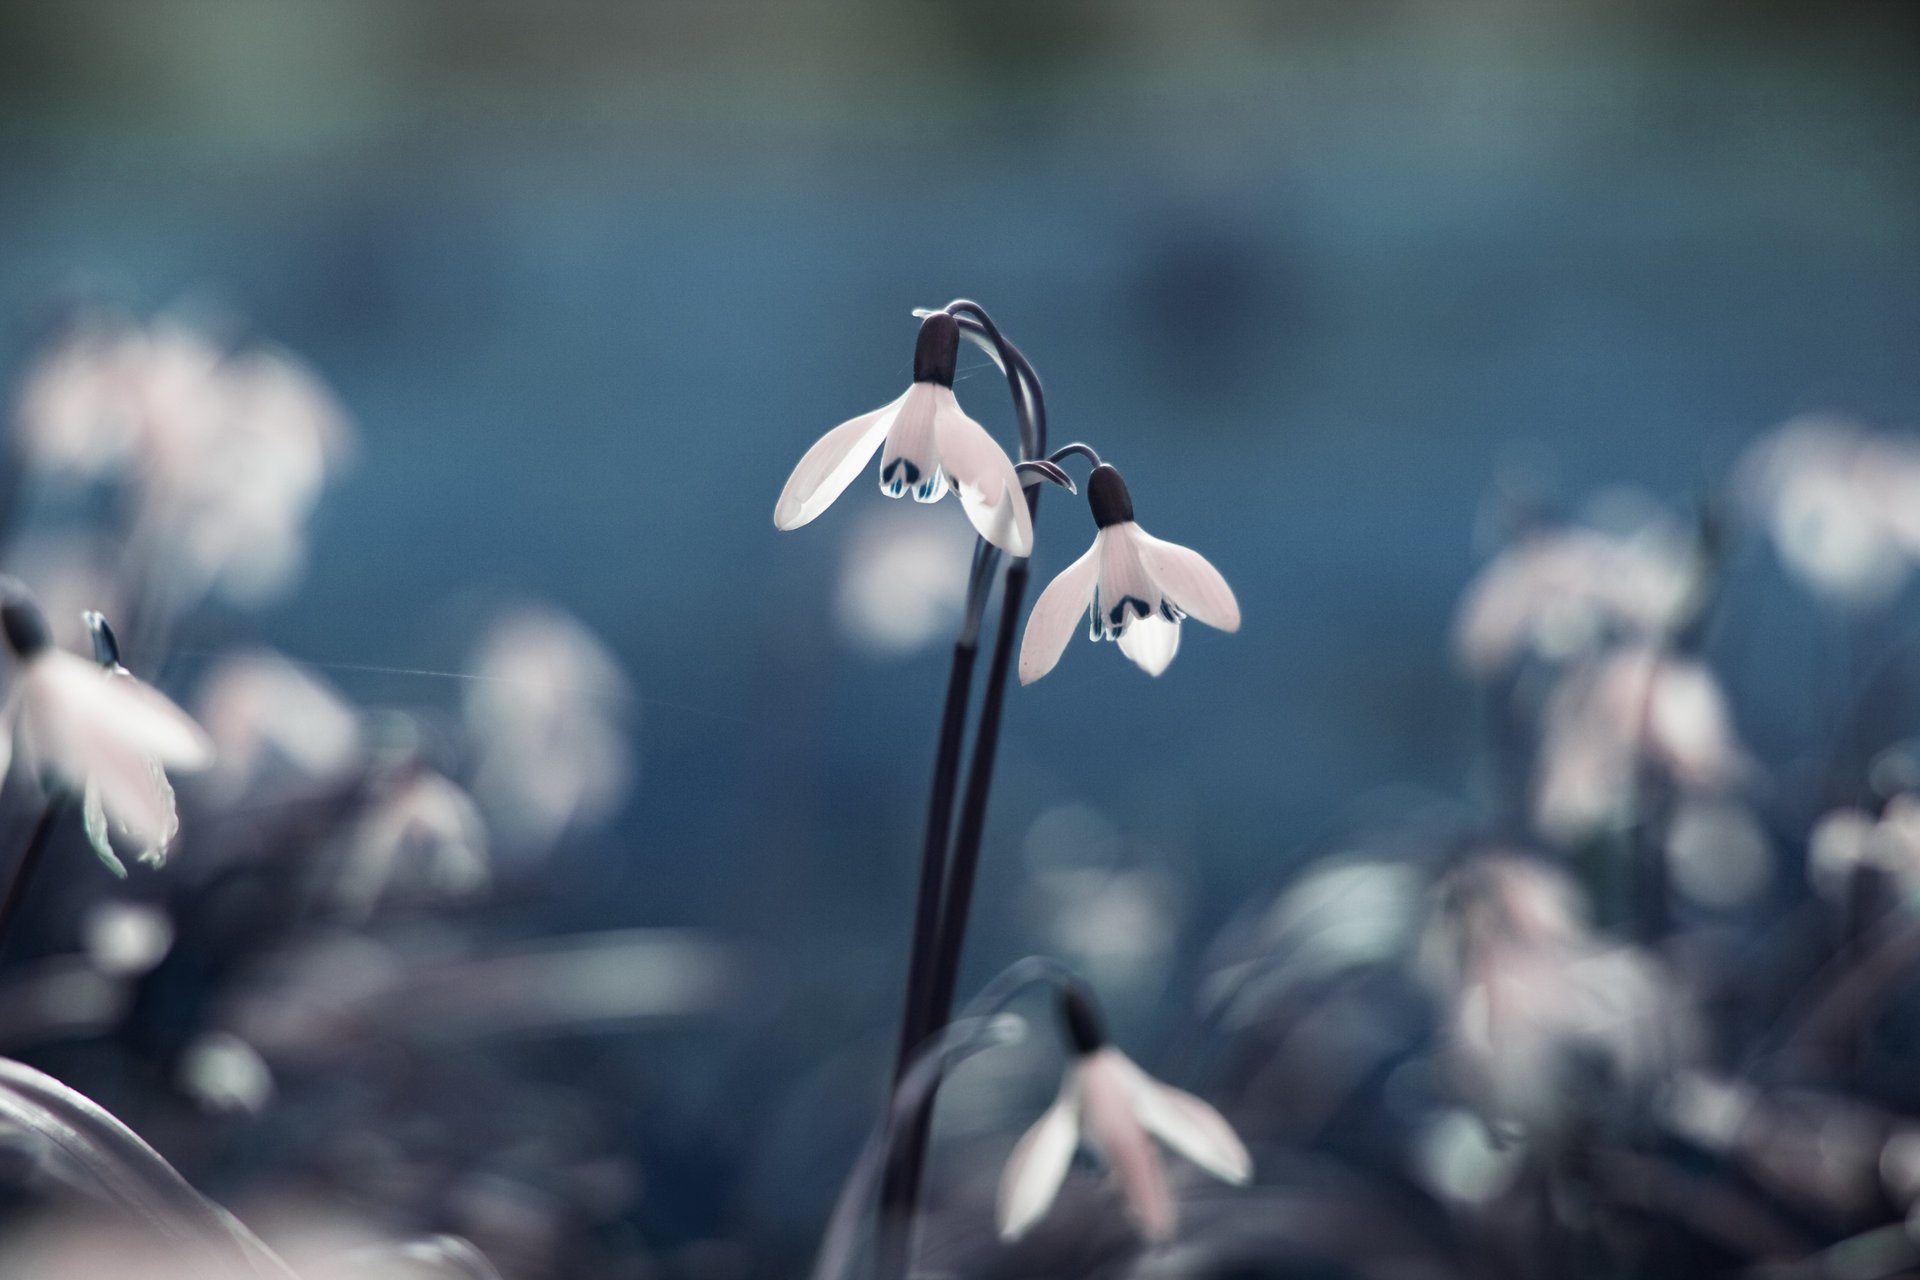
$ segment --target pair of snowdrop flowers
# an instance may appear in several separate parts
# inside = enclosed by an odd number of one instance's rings
[[[885,494],[932,504],[952,490],[980,537],[1009,555],[1025,558],[1033,549],[1033,520],[1023,492],[1024,477],[984,428],[961,409],[953,392],[960,328],[952,314],[937,311],[924,318],[916,344],[913,385],[896,401],[837,426],[809,448],[791,475],[775,506],[774,524],[786,531],[814,521],[849,485],[876,452],[880,453],[879,484]],[[1222,576],[1204,557],[1187,548],[1149,536],[1135,521],[1130,495],[1120,473],[1083,445],[1060,450],[1050,462],[1079,451],[1096,463],[1086,491],[1097,530],[1092,547],[1057,577],[1038,598],[1028,621],[1017,666],[1022,684],[1036,681],[1058,663],[1082,611],[1090,617],[1090,639],[1109,640],[1150,675],[1163,673],[1178,651],[1180,622],[1188,616],[1231,633],[1241,623],[1237,602]]]
[[[1138,1229],[1152,1243],[1170,1240],[1177,1227],[1177,1209],[1154,1138],[1174,1150],[1214,1177],[1234,1185],[1245,1185],[1252,1177],[1251,1157],[1233,1129],[1215,1109],[1196,1097],[1156,1081],[1106,1039],[1102,1022],[1087,991],[1075,982],[1064,989],[1059,1003],[1062,1025],[1074,1054],[1055,1102],[1017,1144],[1002,1174],[995,1218],[1003,1240],[1014,1241],[1028,1232],[1050,1208],[1083,1141],[1114,1173]]]
[[[55,648],[44,615],[18,584],[0,584],[0,634],[12,659],[11,679],[0,718],[0,778],[5,775],[17,747],[30,769],[51,789],[80,795],[84,827],[95,851],[116,875],[126,871],[114,849],[115,836],[132,846],[139,859],[155,866],[163,862],[179,825],[167,769],[184,772],[205,768],[213,761],[210,740],[182,709],[121,667],[112,633],[100,614],[87,615],[96,650],[93,661]]]

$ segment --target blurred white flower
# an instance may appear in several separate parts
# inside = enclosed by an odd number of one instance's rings
[[[1156,1081],[1106,1040],[1099,1018],[1085,993],[1070,986],[1062,996],[1062,1015],[1074,1054],[1056,1101],[1017,1144],[1003,1172],[995,1212],[1002,1239],[1017,1240],[1047,1213],[1083,1140],[1114,1170],[1136,1224],[1150,1242],[1168,1241],[1177,1227],[1177,1209],[1152,1137],[1160,1140],[1216,1178],[1239,1186],[1252,1177],[1251,1157],[1229,1124],[1206,1102]]]
[[[1558,871],[1533,860],[1498,856],[1477,859],[1443,881],[1423,949],[1423,968],[1446,1005],[1444,1056],[1449,1077],[1460,1096],[1497,1132],[1551,1133],[1580,1115],[1648,1092],[1692,1052],[1692,1021],[1670,975],[1655,956],[1636,948],[1608,943],[1588,932],[1570,884]]]
[[[897,498],[910,492],[917,502],[936,502],[952,488],[978,534],[1014,557],[1031,554],[1034,533],[1021,482],[1009,458],[988,432],[961,410],[952,390],[959,338],[959,326],[952,316],[938,311],[924,318],[916,345],[913,385],[894,402],[835,427],[807,451],[790,477],[777,502],[773,521],[782,531],[801,527],[819,516],[841,494],[884,441],[879,478],[883,492]]]
[[[1705,665],[1643,644],[1614,650],[1577,667],[1562,677],[1545,710],[1534,797],[1535,824],[1547,837],[1564,842],[1628,822],[1635,816],[1641,770],[1648,766],[1659,769],[1683,789],[1717,791],[1735,784],[1747,769],[1747,758],[1732,725],[1730,711],[1716,678]]]
[[[347,857],[333,890],[336,903],[351,915],[367,917],[384,898],[397,891],[423,892],[436,897],[460,897],[481,889],[491,880],[486,826],[472,799],[459,786],[432,770],[410,767],[402,769],[350,833]]]
[[[0,732],[0,777],[16,745],[33,771],[81,794],[85,830],[98,854],[117,875],[126,873],[110,842],[114,833],[132,842],[141,860],[158,866],[179,827],[167,770],[190,771],[207,767],[213,759],[211,743],[196,723],[179,707],[114,663],[108,666],[55,648],[38,607],[18,585],[0,585],[0,627],[15,665],[4,714],[6,732]]]
[[[1853,870],[1861,866],[1872,867],[1886,874],[1908,898],[1920,900],[1920,797],[1904,793],[1890,798],[1878,819],[1860,809],[1844,808],[1828,813],[1815,825],[1809,841],[1808,874],[1815,888],[1831,901],[1845,903],[1850,899]]]
[[[132,454],[136,437],[136,395],[140,348],[136,331],[104,315],[87,315],[41,353],[27,371],[15,405],[15,429],[22,453],[32,465],[50,473],[67,473],[91,479],[118,470]]]
[[[350,448],[351,429],[344,411],[314,375],[286,354],[255,349],[228,358],[209,369],[191,401],[175,405],[167,415],[150,415],[141,450],[139,528],[160,540],[173,554],[157,558],[157,568],[172,568],[188,596],[214,589],[241,604],[258,603],[286,586],[304,560],[305,527],[328,475]]]
[[[1019,658],[1019,675],[1023,685],[1041,678],[1057,664],[1083,611],[1089,616],[1091,639],[1116,641],[1122,653],[1151,675],[1162,674],[1177,652],[1181,622],[1186,616],[1228,632],[1237,631],[1241,621],[1238,603],[1221,574],[1196,551],[1149,536],[1135,521],[1130,495],[1118,471],[1104,463],[1095,467],[1087,483],[1088,503],[1098,530],[1091,549],[1059,574],[1036,601],[1029,616]]]
[[[1679,621],[1693,593],[1697,571],[1689,548],[1666,528],[1656,525],[1627,536],[1574,527],[1533,533],[1500,553],[1481,571],[1465,593],[1455,623],[1453,641],[1458,660],[1475,675],[1489,676],[1529,653],[1557,661],[1575,657],[1609,638],[1653,637],[1666,633]]]
[[[1748,507],[1766,527],[1785,567],[1817,594],[1842,605],[1868,605],[1885,600],[1901,587],[1920,548],[1920,440],[1873,431],[1836,417],[1807,416],[1789,421],[1751,448],[1739,467],[1739,482]]]
[[[163,910],[150,904],[109,899],[90,904],[82,920],[82,939],[88,957],[99,972],[114,977],[132,977],[149,971],[161,962],[171,947],[174,939],[173,922]]]
[[[969,576],[969,538],[958,525],[910,520],[890,512],[866,521],[847,542],[835,605],[836,622],[842,635],[860,647],[879,656],[904,656],[954,630],[964,609]]]
[[[197,716],[215,744],[217,761],[203,781],[210,798],[228,805],[277,770],[291,770],[301,781],[338,778],[361,758],[361,728],[356,710],[315,674],[272,652],[262,650],[224,655],[201,685]]]
[[[508,841],[545,846],[571,826],[601,821],[611,814],[627,793],[635,762],[622,724],[633,696],[630,685],[609,650],[577,621],[551,608],[524,606],[502,616],[488,631],[467,668],[473,678],[465,705],[466,721],[479,755],[472,788]]]

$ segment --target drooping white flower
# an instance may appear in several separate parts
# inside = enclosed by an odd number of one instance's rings
[[[1023,488],[1011,461],[987,431],[960,409],[952,389],[960,331],[953,316],[939,311],[924,318],[916,347],[913,384],[902,396],[882,407],[841,424],[812,445],[796,467],[777,501],[773,523],[784,531],[812,522],[844,491],[877,450],[882,451],[879,478],[882,491],[895,498],[911,493],[917,502],[934,503],[952,489],[979,535],[1011,555],[1023,557],[1032,553],[1033,530]]]
[[[1462,601],[1454,629],[1454,647],[1462,665],[1478,676],[1490,675],[1530,651],[1552,660],[1577,656],[1605,638],[1656,636],[1671,630],[1694,592],[1697,570],[1681,542],[1658,528],[1623,537],[1586,528],[1532,533],[1494,558],[1471,584]]]
[[[1084,1143],[1112,1169],[1141,1233],[1153,1243],[1170,1239],[1177,1227],[1178,1212],[1154,1138],[1167,1145],[1216,1178],[1240,1186],[1252,1177],[1251,1157],[1231,1126],[1206,1102],[1154,1080],[1106,1040],[1101,1023],[1085,991],[1070,986],[1062,996],[1061,1014],[1075,1056],[1067,1070],[1057,1100],[1017,1144],[1002,1174],[995,1217],[1002,1238],[1011,1241],[1025,1234],[1050,1209],[1078,1148]]]
[[[610,651],[580,623],[552,608],[523,605],[499,619],[489,630],[468,668],[472,676],[464,714],[478,754],[471,790],[508,843],[544,848],[574,824],[598,822],[611,814],[627,793],[635,765],[624,722],[633,700],[631,686]]]
[[[408,764],[399,768],[387,782],[377,800],[349,833],[347,856],[331,894],[341,908],[355,917],[368,917],[383,900],[400,893],[449,898],[463,897],[483,889],[491,879],[487,828],[478,807],[466,792],[440,773]]]
[[[212,762],[212,745],[197,724],[175,704],[119,666],[103,623],[95,623],[107,647],[99,663],[53,647],[44,617],[28,595],[18,586],[0,586],[0,630],[15,664],[5,712],[6,731],[0,734],[0,776],[16,744],[35,773],[81,795],[85,828],[97,853],[117,875],[125,872],[111,845],[114,834],[132,843],[142,860],[159,866],[179,826],[167,770],[183,772],[205,768]]]
[[[360,760],[363,748],[360,715],[321,677],[268,650],[239,652],[222,658],[202,684],[196,704],[199,718],[216,745],[217,763],[202,782],[206,794],[222,805],[232,804],[267,778],[304,784],[339,778]]]
[[[1815,826],[1809,839],[1808,875],[1815,888],[1832,901],[1845,902],[1851,890],[1851,878],[1856,867],[1870,867],[1886,875],[1906,899],[1920,902],[1920,797],[1903,792],[1889,799],[1878,819],[1859,809],[1845,808],[1829,812]]]
[[[1682,996],[1659,958],[1641,949],[1609,943],[1590,929],[1573,886],[1559,870],[1532,859],[1500,854],[1472,860],[1441,882],[1422,948],[1422,970],[1445,1004],[1443,1060],[1450,1085],[1497,1132],[1530,1136],[1554,1134],[1609,1102],[1640,1101],[1693,1051],[1693,1020]]]
[[[1711,670],[1701,663],[1648,645],[1621,647],[1568,673],[1550,698],[1545,711],[1534,797],[1534,819],[1542,832],[1555,840],[1572,840],[1633,819],[1642,767],[1653,766],[1684,789],[1714,792],[1731,786],[1748,770],[1747,756],[1735,731],[1726,698]]]
[[[1920,552],[1920,439],[1869,430],[1840,418],[1812,416],[1792,420],[1753,446],[1739,467],[1739,484],[1750,510],[1766,528],[1786,569],[1816,593],[1841,605],[1863,606],[1883,602],[1902,586]]]
[[[1187,616],[1230,633],[1240,626],[1240,607],[1222,576],[1205,558],[1188,548],[1152,537],[1136,524],[1130,494],[1118,471],[1104,462],[1095,467],[1087,483],[1088,502],[1098,531],[1090,550],[1060,573],[1039,596],[1028,619],[1017,669],[1023,685],[1041,678],[1057,664],[1083,611],[1090,617],[1090,639],[1116,641],[1122,653],[1151,675],[1163,673],[1177,652],[1181,621]]]

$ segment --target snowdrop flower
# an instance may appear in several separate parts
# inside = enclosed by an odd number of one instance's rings
[[[984,428],[961,411],[952,389],[959,341],[958,321],[943,311],[924,318],[915,351],[913,385],[897,400],[836,427],[809,449],[792,473],[776,504],[773,523],[782,530],[796,529],[814,520],[844,491],[877,450],[881,451],[879,479],[882,491],[895,499],[910,492],[917,502],[935,503],[952,488],[979,536],[1008,553],[1021,558],[1032,553],[1033,529],[1022,485],[1010,459]]]
[[[1422,947],[1422,970],[1445,1002],[1445,1068],[1455,1089],[1497,1134],[1559,1133],[1609,1100],[1640,1101],[1692,1051],[1692,1020],[1669,975],[1654,955],[1635,948],[1604,943],[1588,926],[1572,886],[1560,872],[1538,861],[1509,855],[1478,858],[1443,881]]]
[[[1624,537],[1585,528],[1531,534],[1495,557],[1472,583],[1463,599],[1454,630],[1454,647],[1461,663],[1478,677],[1492,675],[1530,651],[1550,659],[1566,659],[1587,650],[1611,633],[1641,636],[1665,634],[1679,621],[1694,592],[1697,570],[1683,545],[1660,529]]]
[[[1890,799],[1878,819],[1858,809],[1844,808],[1829,813],[1818,822],[1811,833],[1808,855],[1808,875],[1815,887],[1830,900],[1846,902],[1855,867],[1868,867],[1880,871],[1911,901],[1920,902],[1920,797],[1904,792]]]
[[[319,676],[268,650],[235,653],[221,659],[199,689],[198,716],[216,746],[217,763],[203,781],[204,793],[221,805],[230,805],[268,779],[284,784],[303,785],[337,779],[352,769],[362,757],[362,730],[358,713]]]
[[[1555,840],[1572,840],[1632,819],[1643,767],[1651,764],[1684,789],[1713,792],[1732,786],[1747,769],[1747,758],[1733,727],[1725,697],[1713,673],[1703,664],[1644,645],[1614,651],[1567,674],[1546,706],[1534,800],[1535,821],[1543,833]]]
[[[1098,531],[1089,551],[1059,574],[1038,598],[1028,619],[1018,665],[1021,682],[1027,685],[1055,667],[1083,610],[1089,615],[1091,639],[1116,641],[1122,653],[1151,675],[1163,673],[1177,652],[1181,622],[1186,616],[1228,632],[1238,630],[1241,615],[1236,599],[1220,573],[1202,556],[1187,548],[1151,537],[1135,522],[1131,496],[1118,470],[1103,462],[1095,467],[1087,483],[1088,502]]]
[[[605,820],[625,797],[635,765],[623,721],[633,699],[632,688],[610,651],[580,623],[555,609],[523,605],[494,622],[467,668],[472,676],[464,716],[479,755],[471,787],[506,840],[544,848],[572,826]]]
[[[1842,419],[1809,417],[1791,421],[1752,448],[1740,466],[1741,485],[1751,510],[1766,527],[1787,570],[1816,593],[1842,605],[1868,605],[1886,600],[1906,581],[1913,561],[1920,553],[1920,440],[1874,432]]]
[[[479,809],[465,791],[444,776],[428,769],[407,765],[396,770],[373,807],[364,814],[349,837],[349,853],[331,893],[336,903],[352,917],[367,918],[387,898],[420,893],[456,899],[482,890],[491,880],[487,828]]]
[[[1062,992],[1061,1015],[1074,1055],[1055,1103],[1017,1144],[1002,1175],[997,1204],[997,1225],[1003,1240],[1017,1240],[1046,1214],[1064,1180],[1075,1152],[1083,1140],[1115,1171],[1132,1214],[1145,1237],[1156,1243],[1170,1239],[1177,1226],[1177,1211],[1159,1154],[1150,1140],[1155,1137],[1218,1179],[1241,1186],[1252,1176],[1251,1156],[1227,1122],[1206,1102],[1154,1080],[1106,1040],[1100,1019],[1087,993],[1075,984]]]
[[[167,769],[182,772],[205,768],[213,761],[211,744],[198,725],[179,707],[120,667],[110,632],[97,614],[90,616],[99,662],[55,649],[39,606],[18,585],[0,585],[0,629],[15,666],[4,715],[9,731],[0,734],[0,775],[10,761],[15,742],[36,774],[81,794],[84,826],[96,852],[115,874],[126,874],[112,846],[113,834],[133,843],[142,861],[160,866],[179,825]]]

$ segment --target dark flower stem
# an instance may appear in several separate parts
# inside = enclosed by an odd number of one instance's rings
[[[24,850],[16,864],[0,904],[0,952],[4,949],[38,866],[51,842],[51,837],[69,803],[63,798],[50,800],[44,807],[31,832]]]
[[[950,865],[947,844],[966,708],[979,628],[997,554],[984,542],[978,544],[961,635],[956,645],[943,717],[924,843],[904,1015],[895,1075],[896,1091],[921,1050],[948,1026],[973,892],[999,734],[1004,696],[1028,573],[1026,559],[1012,561],[1005,578],[993,652]],[[878,1228],[879,1276],[906,1277],[911,1264],[912,1229],[919,1196],[937,1086],[937,1078],[896,1129],[882,1184]],[[1045,458],[1045,408],[1033,367],[977,304],[961,300],[947,306],[969,336],[991,350],[1008,379],[1020,428],[1023,462]],[[1037,516],[1039,485],[1024,490],[1030,516]]]

